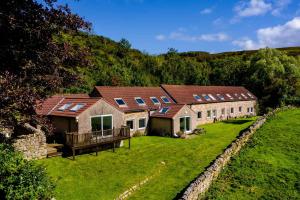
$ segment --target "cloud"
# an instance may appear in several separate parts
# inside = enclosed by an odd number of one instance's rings
[[[200,14],[204,15],[212,13],[212,9],[208,8],[203,9],[201,12],[200,10]]]
[[[241,38],[243,39],[233,41],[233,44],[247,50],[256,49],[266,47],[273,47],[273,48],[277,47],[298,46],[300,45],[300,17],[296,17],[282,25],[278,25],[276,26],[259,29],[258,29],[256,33],[257,37],[256,41],[252,40],[249,38]]]
[[[236,13],[238,17],[246,17],[263,15],[265,14],[272,9],[272,5],[271,3],[267,3],[263,0],[251,0],[248,2],[239,2],[238,5],[235,6],[234,10]]]
[[[206,34],[196,35],[190,35],[188,34],[184,31],[174,31],[167,35],[161,34],[157,35],[155,38],[160,41],[169,40],[185,41],[192,42],[202,41],[211,42],[215,41],[220,42],[229,40],[229,36],[227,34],[223,33]]]
[[[272,15],[276,16],[280,16],[282,11],[293,1],[289,0],[276,0],[274,4],[275,4],[274,7],[274,8],[271,13]]]

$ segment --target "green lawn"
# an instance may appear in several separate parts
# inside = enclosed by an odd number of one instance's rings
[[[208,192],[206,198],[209,199],[280,199],[300,199],[300,109],[296,109],[282,112],[270,120],[256,133],[251,141],[234,159],[229,166],[225,168],[221,175]]]
[[[100,152],[97,157],[93,154],[88,154],[77,156],[75,161],[65,158],[59,157],[37,161],[46,167],[49,174],[56,182],[56,198],[58,199],[113,199],[129,188],[150,176],[153,176],[147,183],[142,186],[140,190],[134,192],[130,199],[172,199],[196,177],[218,155],[222,152],[227,145],[233,141],[240,131],[246,128],[253,122],[254,118],[245,120],[235,120],[227,123],[223,122],[201,126],[207,130],[206,134],[187,139],[180,139],[161,137],[152,137],[148,136],[133,138],[131,150],[128,150],[127,146],[117,149],[114,154],[111,150]]]

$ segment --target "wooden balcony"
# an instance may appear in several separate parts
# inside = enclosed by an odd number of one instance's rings
[[[96,152],[96,156],[97,154],[100,146],[107,144],[111,144],[114,152],[116,143],[120,142],[120,141],[128,139],[129,141],[129,150],[130,148],[130,128],[126,126],[119,128],[115,128],[107,130],[100,131],[96,131],[84,133],[80,133],[74,132],[66,133],[66,146],[72,149],[73,161],[75,158],[75,154],[76,150],[87,149],[94,149]]]

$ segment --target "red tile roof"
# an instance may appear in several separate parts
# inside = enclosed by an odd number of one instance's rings
[[[90,103],[91,102],[87,99],[91,99],[90,98],[88,94],[59,94],[48,98],[42,102],[37,102],[36,113],[39,115],[52,115],[54,110],[55,112],[65,101],[70,100],[71,102],[75,101],[73,102],[79,101],[83,103],[88,102]],[[71,116],[76,116],[83,111],[82,109],[86,109],[88,107],[84,107],[78,111],[76,112],[72,112]],[[66,112],[67,113],[66,116],[70,116],[70,114]],[[74,107],[73,106],[72,104],[70,108]],[[96,99],[99,100],[99,98]]]
[[[256,100],[256,97],[246,89],[244,87],[230,86],[207,86],[187,85],[161,85],[161,86],[177,103],[182,104],[192,104],[213,103],[218,102],[237,101]],[[212,95],[215,99],[210,98],[211,100],[209,101],[205,99],[203,95]],[[197,101],[194,97],[193,95],[198,95],[201,97],[201,101]],[[224,100],[222,100],[217,96],[218,94],[224,97]],[[234,99],[230,99],[227,95],[227,94],[231,95]],[[241,96],[243,93],[246,97]]]
[[[54,116],[72,117],[76,117],[77,116],[100,100],[100,98],[79,98],[65,97],[49,114],[49,115]],[[78,104],[83,104],[84,106],[78,110],[76,111],[71,111],[71,109]],[[66,109],[62,111],[58,109],[68,103],[72,104]]]
[[[186,105],[180,104],[172,104],[174,105],[164,106],[169,108],[169,110],[165,113],[160,113],[159,110],[158,110],[153,113],[152,113],[151,117],[167,118],[172,118]]]
[[[93,93],[94,96],[98,96],[102,97],[112,105],[124,112],[128,112],[144,110],[150,110],[157,109],[161,106],[167,106],[174,103],[172,99],[169,96],[162,88],[158,87],[124,87],[102,86],[96,86]],[[115,98],[122,98],[125,102],[127,106],[125,107],[121,107],[115,102]],[[138,105],[135,99],[135,97],[141,97],[144,101],[146,105],[142,106]],[[162,96],[166,96],[170,101],[172,103],[168,104],[164,103],[163,102],[161,98]],[[154,104],[151,100],[150,97],[156,97],[159,101],[161,105]]]

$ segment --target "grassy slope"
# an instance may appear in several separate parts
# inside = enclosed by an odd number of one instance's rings
[[[241,152],[224,171],[216,182],[209,191],[207,195],[207,199],[300,199],[300,109],[288,111],[280,113],[266,124],[255,134],[252,141]]]
[[[52,158],[39,161],[45,165],[49,173],[57,182],[57,190],[56,188],[57,199],[113,199],[132,186],[149,176],[154,175],[154,177],[131,196],[131,199],[172,199],[212,161],[237,135],[241,130],[249,126],[253,122],[250,120],[244,120],[244,122],[239,124],[235,123],[220,123],[204,125],[207,130],[207,134],[184,140],[180,139],[157,137],[141,137],[132,139],[132,149],[130,150],[124,147],[119,149],[114,153],[107,151],[100,152],[98,156],[85,154],[87,155],[77,156],[75,161],[64,158]]]

